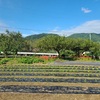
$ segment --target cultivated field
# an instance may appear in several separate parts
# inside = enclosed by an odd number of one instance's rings
[[[82,100],[99,100],[100,98],[100,67],[98,66],[82,66],[84,65],[78,66],[56,66],[38,65],[1,65],[0,68],[0,100],[41,100]]]

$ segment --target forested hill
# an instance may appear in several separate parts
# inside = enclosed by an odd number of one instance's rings
[[[91,36],[91,40],[95,42],[100,42],[100,34],[92,33],[76,33],[71,35],[67,38],[79,38],[86,39],[90,39]],[[30,40],[36,40],[49,35],[60,36],[56,34],[51,34],[53,33],[50,34],[46,33],[42,33],[40,34],[31,35],[26,37],[25,38],[25,39]]]
[[[46,33],[43,33],[39,34],[32,35],[25,37],[25,39],[30,40],[34,40],[39,39],[46,36],[50,35],[59,36],[56,34],[49,33],[51,34]]]
[[[77,38],[90,39],[91,37],[91,40],[96,42],[100,42],[100,34],[92,33],[76,33],[71,35],[68,37],[73,38]]]

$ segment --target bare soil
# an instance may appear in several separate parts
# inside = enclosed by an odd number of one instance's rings
[[[75,86],[88,87],[100,87],[100,84],[98,83],[77,83],[79,84],[75,83],[71,83],[61,82],[54,83],[56,82],[0,82],[0,86],[2,86],[6,85],[4,86],[9,85],[15,85],[28,86]]]
[[[86,94],[38,94],[24,93],[0,93],[0,100],[100,100],[100,95]]]

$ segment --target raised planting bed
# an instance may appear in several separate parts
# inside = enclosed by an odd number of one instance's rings
[[[87,68],[75,67],[51,67],[53,68],[47,67],[34,67],[22,68],[17,67],[19,68],[13,68],[7,67],[9,68],[0,68],[0,70],[21,70],[19,69],[25,70],[32,69],[30,70],[34,69],[33,70],[37,69],[41,70],[39,69],[43,70],[42,69],[48,70],[46,69],[52,69],[50,70],[55,69],[59,69],[59,70],[63,69],[67,70],[65,69],[72,70],[100,70],[100,68]]]
[[[16,85],[18,86],[10,85],[12,86],[0,86],[0,92],[12,92],[27,93],[44,93],[59,94],[100,94],[100,87],[82,87],[68,86],[20,86]]]
[[[0,78],[0,82],[62,82],[75,83],[100,83],[100,79],[87,79],[81,78],[83,79],[73,78],[11,78],[7,77],[9,78]]]
[[[0,72],[78,72],[91,73],[100,73],[100,70],[86,70],[72,69],[0,69]]]
[[[100,67],[96,66],[97,67],[93,66],[41,66],[37,65],[39,66],[33,66],[35,65],[32,66],[28,65],[30,66],[25,66],[21,65],[23,66],[0,66],[0,69],[85,69],[89,70],[87,69],[92,70],[100,70]]]
[[[100,74],[82,74],[72,73],[74,74],[68,73],[70,74],[64,73],[54,73],[50,72],[52,73],[0,73],[0,76],[52,76],[65,77],[96,77],[100,78]]]

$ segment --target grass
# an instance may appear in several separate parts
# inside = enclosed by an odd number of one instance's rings
[[[46,64],[52,62],[56,60],[56,58],[42,59],[44,58],[32,56],[31,57],[27,56],[23,56],[25,57],[13,58],[0,58],[0,64],[5,64],[9,65],[16,64],[32,64],[37,63],[40,64],[38,63],[42,64]]]

